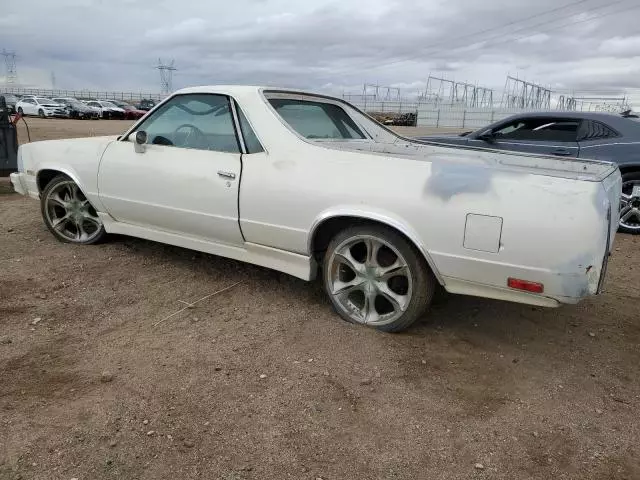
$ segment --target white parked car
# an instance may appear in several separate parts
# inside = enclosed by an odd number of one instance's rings
[[[86,101],[87,105],[96,109],[100,111],[100,116],[104,119],[125,119],[125,110],[112,103],[108,101],[99,100]]]
[[[618,222],[621,181],[619,170],[612,163],[511,153],[486,149],[443,147],[399,137],[341,99],[284,89],[234,86],[210,86],[178,90],[121,136],[36,142],[20,146],[18,156],[19,172],[10,176],[16,191],[40,200],[45,224],[61,242],[93,244],[110,232],[144,238],[266,266],[311,281],[320,272],[328,296],[341,317],[391,332],[407,328],[425,311],[438,284],[453,293],[480,296],[551,307],[574,302],[600,291]]]
[[[42,118],[49,117],[68,117],[68,113],[64,104],[60,104],[48,98],[33,96],[28,96],[20,99],[16,104],[16,111],[22,115],[36,115]]]

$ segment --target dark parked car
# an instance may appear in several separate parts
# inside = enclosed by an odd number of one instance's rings
[[[9,93],[5,94],[0,94],[0,95],[4,97],[9,113],[16,113],[16,103],[18,102],[19,98],[15,95]]]
[[[150,99],[141,99],[139,103],[135,105],[136,108],[143,111],[148,111],[155,107],[156,103],[154,100]]]
[[[59,97],[52,99],[57,103],[65,105],[68,112],[70,118],[85,119],[96,119],[101,118],[99,114],[96,110],[89,107],[87,105],[72,97],[64,98]]]
[[[640,119],[633,115],[620,115],[591,112],[541,112],[535,113],[519,114],[472,132],[466,132],[460,135],[418,137],[419,140],[452,145],[538,153],[567,157],[575,157],[611,161],[618,164],[623,177],[622,196],[620,208],[620,232],[640,234]]]

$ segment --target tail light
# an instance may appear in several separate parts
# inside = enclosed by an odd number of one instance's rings
[[[544,285],[541,283],[528,281],[509,277],[507,283],[508,287],[533,293],[544,293]]]

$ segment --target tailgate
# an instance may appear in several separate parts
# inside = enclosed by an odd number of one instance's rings
[[[602,182],[604,188],[611,207],[610,224],[610,232],[609,236],[610,240],[609,245],[609,252],[611,251],[615,234],[617,231],[619,224],[619,211],[622,183],[621,175],[619,169],[616,169],[612,174],[605,178]]]

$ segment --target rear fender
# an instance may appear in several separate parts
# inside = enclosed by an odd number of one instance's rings
[[[319,227],[325,222],[333,218],[342,217],[351,217],[363,220],[368,220],[386,225],[398,231],[410,240],[423,256],[440,284],[444,286],[444,281],[442,276],[438,270],[426,247],[415,230],[409,226],[407,222],[400,217],[390,212],[369,207],[365,209],[360,206],[343,206],[330,209],[323,212],[317,217],[313,223],[309,232],[307,243],[307,250],[310,256],[313,256],[313,242]]]

